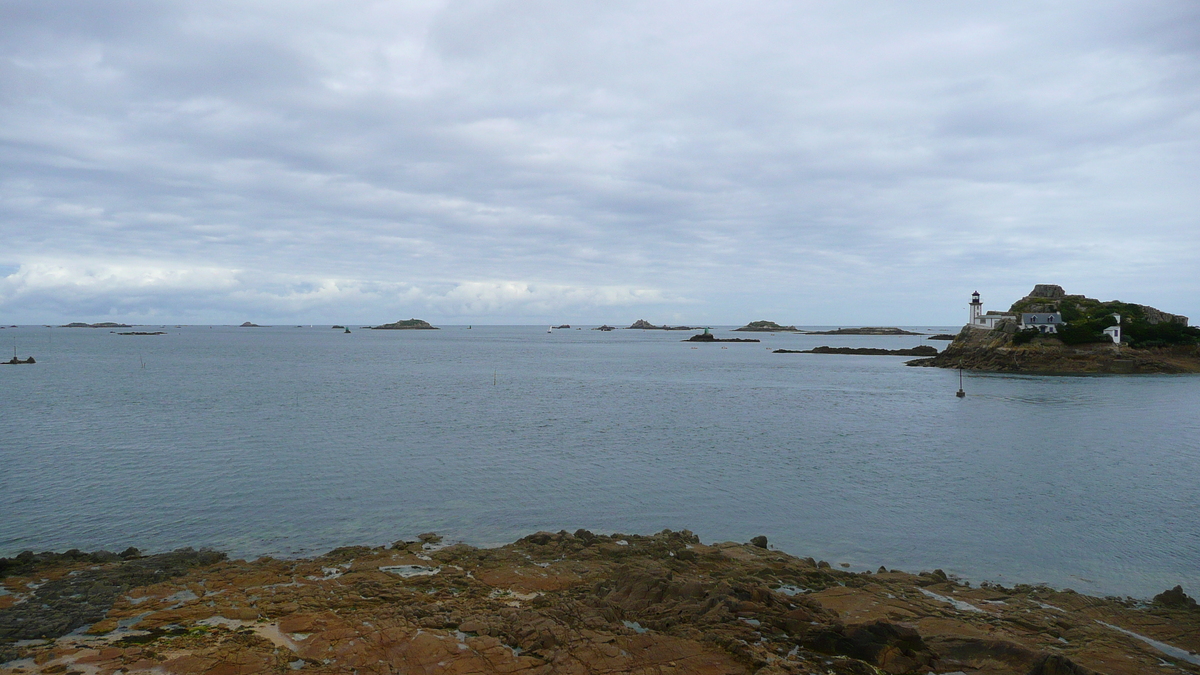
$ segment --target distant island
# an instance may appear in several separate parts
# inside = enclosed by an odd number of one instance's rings
[[[117,334],[122,335],[150,336],[156,335],[165,335],[168,333],[161,331],[148,332],[144,331],[133,331],[131,332],[122,332]]]
[[[801,332],[794,326],[783,326],[771,321],[762,320],[760,321],[753,321],[742,327],[734,329],[734,331],[757,332]]]
[[[922,333],[909,332],[896,327],[861,327],[859,328],[841,328],[830,331],[811,331],[806,333],[812,335],[856,335],[879,336],[900,336],[923,335]]]
[[[606,324],[595,328],[590,329],[595,330],[606,332],[613,331],[617,329],[612,326]]]
[[[722,342],[726,343],[735,342],[748,342],[757,343],[761,340],[750,338],[717,338],[706,330],[704,333],[695,335],[683,342]]]
[[[79,322],[74,322],[59,327],[72,328],[131,328],[132,326],[127,324],[111,322],[106,322],[91,324]]]
[[[650,323],[643,319],[639,319],[626,329],[659,330],[698,330],[702,327],[680,326],[674,326],[674,327],[665,325],[659,326]]]
[[[247,321],[242,324],[241,323],[239,327],[262,327],[257,324]]]
[[[1059,285],[1039,284],[1030,293],[1013,304],[1007,312],[983,311],[979,293],[973,293],[969,321],[946,349],[935,357],[911,361],[907,365],[965,369],[982,371],[1048,374],[1099,373],[1200,373],[1200,328],[1188,326],[1188,317],[1168,313],[1149,306],[1116,301],[1103,302],[1080,295],[1068,295]]]
[[[777,349],[772,353],[797,353],[820,354],[861,355],[887,355],[910,356],[934,356],[939,353],[935,347],[922,345],[916,347],[904,349],[861,348],[821,346],[808,350],[799,350]]]
[[[401,320],[391,323],[369,327],[375,331],[381,329],[388,330],[437,330],[438,328],[433,326],[426,321],[413,318],[408,320]]]

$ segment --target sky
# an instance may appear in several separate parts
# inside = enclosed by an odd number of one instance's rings
[[[798,325],[962,325],[972,290],[982,293],[986,309],[1004,309],[1039,283],[1060,283],[1069,293],[1147,304],[1200,319],[1200,2],[1181,0],[968,3],[945,1],[515,1],[0,0],[0,323],[126,320],[131,323],[378,323],[413,317],[446,324],[669,323],[738,324],[763,319]]]

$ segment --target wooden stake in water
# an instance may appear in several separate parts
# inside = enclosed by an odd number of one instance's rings
[[[965,392],[963,388],[963,373],[961,364],[959,369],[960,383],[960,387],[956,394],[957,397],[961,398],[965,397]]]

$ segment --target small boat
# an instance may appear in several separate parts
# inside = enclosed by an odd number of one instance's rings
[[[548,328],[547,333],[552,333],[553,331],[553,326],[552,326]]]
[[[344,333],[348,334],[351,333],[350,329],[348,328],[347,327],[344,331]]]

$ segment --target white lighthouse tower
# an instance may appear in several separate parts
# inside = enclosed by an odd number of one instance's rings
[[[980,318],[982,315],[982,305],[979,292],[975,291],[972,295],[972,299],[970,305],[969,325],[975,325],[980,323]]]

